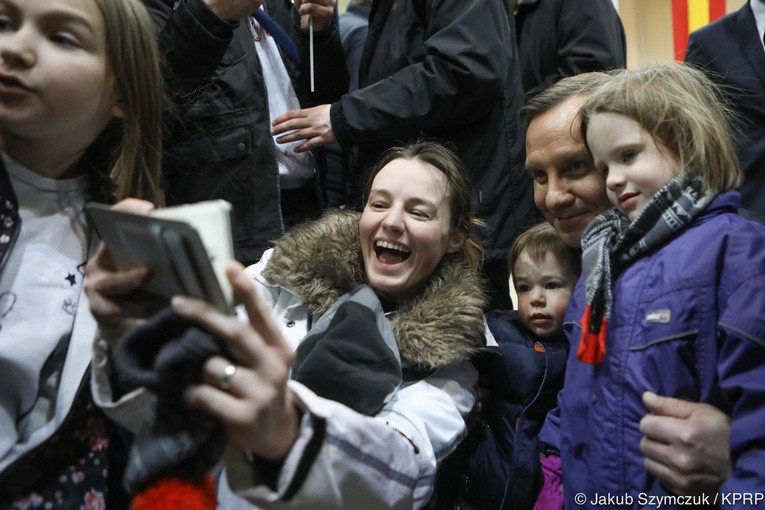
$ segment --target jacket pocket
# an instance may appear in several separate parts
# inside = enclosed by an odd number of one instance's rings
[[[705,313],[704,294],[686,290],[667,293],[649,302],[642,303],[635,312],[637,314],[632,325],[633,330],[629,332],[629,342],[626,368],[628,379],[636,380],[636,390],[641,391],[649,390],[662,395],[695,401],[700,398],[701,389],[699,376],[704,352],[700,347],[699,339]]]
[[[231,118],[226,125],[218,126],[212,119],[194,118],[186,121],[184,137],[176,142],[173,147],[168,148],[169,157],[180,165],[198,166],[217,161],[226,161],[231,159],[244,157],[253,153],[253,146],[252,125],[244,119]]]
[[[657,347],[661,344],[668,342],[673,342],[677,341],[684,342],[691,341],[698,334],[698,330],[692,328],[692,330],[674,333],[651,340],[644,344],[630,347],[630,351],[636,352],[637,351],[642,351]]]

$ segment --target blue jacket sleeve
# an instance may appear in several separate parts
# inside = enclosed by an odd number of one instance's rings
[[[556,407],[548,412],[545,422],[540,432],[539,438],[543,449],[547,448],[560,452],[560,407]],[[560,401],[560,396],[563,390],[559,393],[558,398]]]

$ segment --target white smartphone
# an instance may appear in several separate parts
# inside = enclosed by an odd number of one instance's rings
[[[117,267],[123,269],[145,266],[149,267],[152,275],[140,290],[143,297],[159,303],[168,301],[172,296],[180,294],[202,299],[228,314],[233,308],[233,292],[224,272],[225,265],[233,258],[233,246],[231,234],[230,204],[222,200],[204,202],[160,209],[144,215],[115,210],[106,204],[90,203],[86,206],[86,213],[90,222],[107,247]]]

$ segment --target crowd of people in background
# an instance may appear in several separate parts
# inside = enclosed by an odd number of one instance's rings
[[[354,0],[339,16],[335,0],[0,0],[0,509],[155,509],[170,499],[180,508],[558,509],[706,505],[740,509],[765,502],[765,225],[763,171],[765,148],[765,0],[748,0],[741,9],[691,34],[684,62],[627,71],[625,33],[612,0]],[[140,292],[153,275],[149,267],[122,267],[85,219],[86,202],[106,203],[123,212],[146,215],[156,208],[215,199],[230,202],[235,260],[225,270],[238,305],[232,314],[190,296],[176,296],[159,309]],[[131,383],[126,365],[130,355],[148,363],[154,377]]]

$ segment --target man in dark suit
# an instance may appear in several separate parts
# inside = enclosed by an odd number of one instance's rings
[[[750,0],[741,9],[718,20],[690,34],[685,62],[699,67],[707,71],[712,79],[721,85],[738,117],[740,130],[738,150],[745,174],[744,183],[741,188],[743,214],[765,223],[765,44],[762,39],[765,26],[765,0]]]

